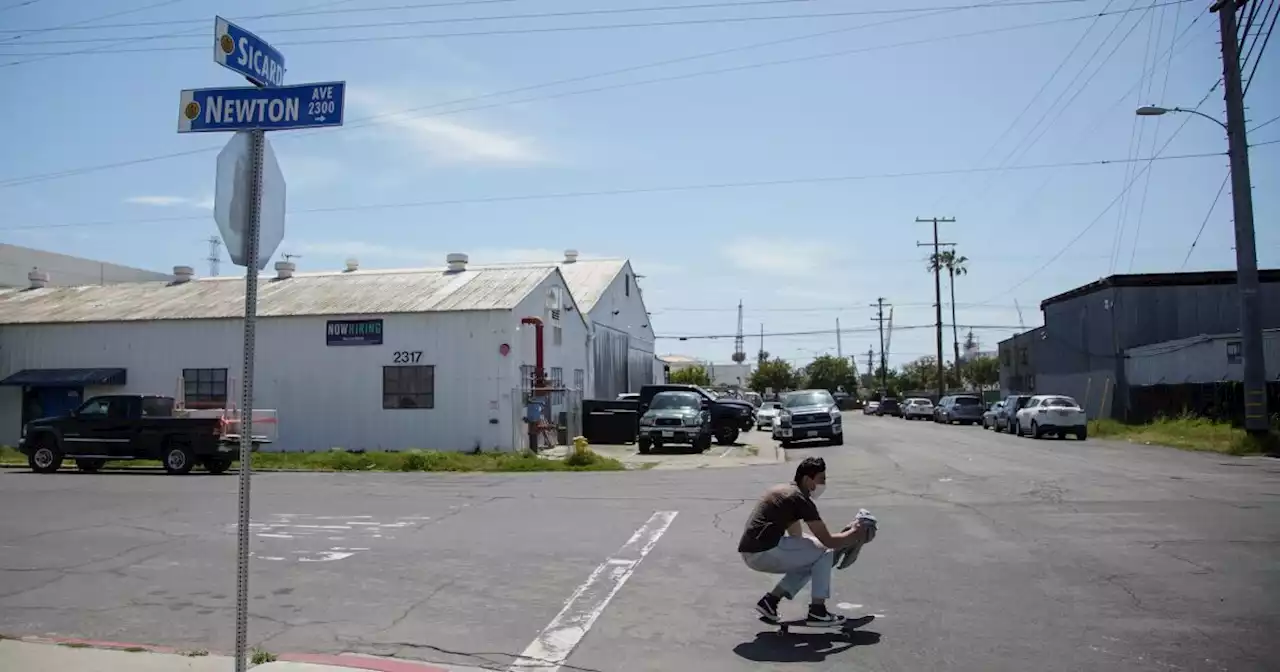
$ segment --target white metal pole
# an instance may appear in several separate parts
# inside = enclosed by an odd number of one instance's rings
[[[249,574],[250,493],[253,426],[252,422],[256,313],[262,182],[265,133],[261,130],[254,130],[250,134],[251,152],[250,213],[245,241],[245,256],[246,266],[244,320],[243,361],[240,407],[240,468],[239,472],[236,623],[235,672],[246,672],[247,624],[247,609]]]

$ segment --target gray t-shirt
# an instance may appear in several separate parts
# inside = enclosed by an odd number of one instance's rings
[[[737,550],[743,553],[755,553],[767,551],[777,546],[789,527],[797,521],[812,522],[821,519],[813,500],[795,484],[784,484],[769,488],[755,506],[748,520]]]

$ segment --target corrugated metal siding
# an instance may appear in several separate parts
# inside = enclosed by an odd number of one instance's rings
[[[501,343],[519,344],[518,316],[509,311],[462,312],[372,316],[384,318],[384,346],[325,346],[326,317],[288,317],[264,319],[258,326],[255,407],[279,410],[279,450],[323,450],[333,447],[376,449],[424,448],[449,450],[510,449],[513,433],[511,391],[518,387],[517,358],[499,355]],[[227,368],[229,378],[239,379],[242,337],[242,320],[158,321],[154,322],[0,326],[0,377],[26,368],[121,367],[128,369],[128,386],[109,391],[174,394],[183,368]],[[435,408],[427,410],[383,410],[382,405],[382,367],[392,365],[394,351],[423,351],[421,363],[435,366]],[[21,388],[0,388],[0,444],[13,444],[19,433]]]
[[[630,349],[629,345],[630,337],[626,334],[596,324],[594,328],[592,355],[592,368],[594,376],[593,389],[594,399],[613,400],[617,395],[628,391],[629,381],[628,370]]]
[[[483,268],[454,273],[433,269],[398,271],[358,271],[350,273],[299,274],[282,281],[270,276],[260,284],[258,314],[264,316],[378,314],[511,309],[555,271],[554,266],[537,267]],[[0,324],[21,324],[224,318],[234,318],[243,314],[243,278],[210,278],[175,284],[160,282],[27,290],[0,290]]]
[[[1227,354],[1227,343],[1240,341],[1239,335],[1207,335],[1135,348],[1126,352],[1125,366],[1127,379],[1130,385],[1139,386],[1214,383],[1243,380],[1243,360],[1229,361]],[[1280,331],[1272,330],[1264,333],[1264,355],[1267,379],[1273,381],[1280,380]]]

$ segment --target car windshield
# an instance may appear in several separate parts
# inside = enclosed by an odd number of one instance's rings
[[[761,406],[761,410],[776,410],[780,408],[780,404],[776,402],[766,402]]]
[[[798,392],[790,394],[785,400],[785,407],[790,408],[805,406],[834,404],[834,400],[830,394],[824,391],[816,391],[814,392]]]
[[[1064,408],[1070,408],[1079,407],[1075,400],[1069,397],[1052,397],[1044,400],[1042,406]]]
[[[654,396],[649,408],[658,410],[667,409],[699,408],[701,403],[699,396],[691,392],[664,392]]]
[[[954,403],[958,406],[981,406],[982,404],[981,400],[976,397],[957,397]]]
[[[931,405],[931,401],[926,399],[912,399],[909,403],[914,406],[927,406]]]

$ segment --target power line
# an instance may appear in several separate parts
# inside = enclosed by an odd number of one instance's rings
[[[929,14],[900,17],[853,26],[826,30],[706,52],[531,85],[351,120],[342,127],[348,129],[379,123],[383,120],[428,110],[491,98],[708,58],[777,45],[954,13],[963,10],[940,10]],[[875,47],[858,48],[795,58],[773,60],[602,86],[540,95],[446,111],[421,116],[441,116],[523,103],[567,97],[746,70],[755,68],[789,64],[934,42],[1044,26],[1093,18],[1093,14],[1082,16],[939,37],[914,40]],[[204,148],[91,166],[0,180],[0,189],[192,155],[220,151],[221,145]],[[314,134],[305,131],[282,135],[281,138],[304,137]],[[999,0],[986,5],[998,4]]]
[[[675,335],[656,335],[655,338],[665,340],[679,340],[683,341],[698,340],[732,339],[736,337],[736,333],[729,334],[697,334]],[[831,335],[835,333],[835,329],[814,330],[786,332],[764,333],[765,337],[781,337]],[[958,325],[967,329],[980,330],[1013,329],[1021,329],[1015,325]],[[934,329],[935,324],[919,325],[895,325],[893,327],[894,331],[903,330]],[[880,327],[866,327],[864,328],[841,329],[845,333],[877,333]]]
[[[52,27],[20,30],[4,30],[0,32],[17,32],[21,34],[5,39],[15,40],[26,36],[76,27],[84,27],[84,24],[93,23],[102,20],[141,12],[185,1],[186,0],[163,0],[151,4],[131,9],[117,11]],[[100,28],[103,26],[95,26],[92,28]]]
[[[778,312],[800,313],[811,312],[848,312],[868,310],[868,306],[857,305],[806,307],[744,307],[745,313]],[[650,312],[655,315],[671,312],[724,312],[737,311],[736,307],[731,308],[717,307],[663,307]],[[892,307],[911,308],[933,308],[933,302],[910,302],[906,303],[893,303]],[[978,307],[982,304],[957,303],[956,306],[960,308],[969,307]],[[1012,310],[1012,307],[996,306]],[[875,308],[876,304],[872,303],[869,308]]]
[[[22,0],[12,4],[0,6],[0,12],[3,12],[35,4],[42,0]]]
[[[1269,39],[1276,24],[1277,18],[1280,18],[1280,11],[1277,11],[1271,15],[1270,22],[1266,30],[1266,34],[1258,51],[1258,56],[1254,61],[1248,77],[1244,84],[1243,93],[1247,94],[1248,89],[1254,80],[1254,76],[1261,61],[1264,52],[1269,42]],[[1280,3],[1276,0],[1272,0],[1268,11],[1280,7]]]
[[[272,27],[268,30],[273,33],[314,32],[319,31],[343,31],[423,25],[609,15],[653,12],[684,12],[692,10],[753,7],[786,4],[812,4],[821,0],[750,0],[745,2],[724,2],[682,5],[665,5],[516,14],[439,18],[411,19],[359,24]],[[874,9],[832,13],[816,13],[785,15],[781,17],[741,17],[745,20],[768,20],[774,18],[792,18],[924,13],[933,11],[954,9],[958,10],[1007,7],[1075,4],[1097,0],[1022,0],[1018,3],[994,5],[982,3],[933,7]],[[121,42],[120,36],[113,37],[43,40],[36,42],[23,41],[22,46],[103,42]],[[127,39],[168,39],[188,36],[185,32],[141,36]],[[368,9],[347,9],[343,10],[326,10],[333,12],[372,11]],[[735,17],[709,20],[733,21]],[[201,19],[198,23],[207,23],[207,19]],[[96,30],[106,26],[94,26]]]
[[[1002,292],[981,303],[989,303],[997,298],[1010,294],[1050,266],[1099,223],[1102,219],[1123,197],[1152,164],[1148,162],[1123,188],[1109,203],[1106,207],[1044,264]],[[1153,158],[1159,157],[1185,127],[1193,115],[1187,113],[1182,123],[1171,135]],[[1197,105],[1193,109],[1198,110],[1208,99],[1223,80],[1219,79],[1209,90]]]
[[[1270,119],[1255,126],[1247,132],[1251,133],[1254,132],[1280,119],[1280,115],[1278,115]]]
[[[1214,211],[1219,200],[1225,189],[1231,177],[1229,172],[1224,178],[1201,224],[1193,241],[1190,246],[1184,259],[1180,267],[1180,271],[1185,268],[1204,230],[1206,225]]]
[[[451,205],[614,196],[740,188],[832,183],[878,179],[894,179],[956,175],[978,172],[1048,169],[1105,165],[1130,161],[1130,159],[1070,162],[986,168],[965,168],[908,172],[796,178],[613,189],[605,190],[498,196],[311,208],[290,211],[288,215],[292,215],[397,209]],[[208,215],[116,220],[2,227],[0,230],[22,230],[125,225],[189,221],[208,221]],[[1213,152],[1133,159],[1139,161],[1178,160],[1224,156],[1226,152]]]
[[[917,13],[922,10],[891,9],[887,10],[853,10],[834,12],[787,14],[764,16],[704,18],[609,24],[533,27],[473,31],[323,38],[275,42],[276,47],[356,43],[494,36],[639,29],[691,25],[710,25],[848,17],[884,14]],[[113,48],[103,54],[146,53],[207,50],[207,45],[187,45]],[[7,54],[17,56],[69,56],[84,52],[48,51],[32,51]],[[49,44],[109,41],[113,44],[119,44],[119,38],[87,38],[83,40],[61,41],[48,41],[34,44]],[[137,41],[151,41],[179,37],[169,34],[136,38],[131,38]],[[980,9],[984,5],[965,5],[942,9]],[[19,61],[5,65],[11,66],[23,63]],[[1187,2],[1191,0],[1172,0],[1176,2]],[[310,30],[310,28],[298,28],[295,30]],[[339,27],[326,27],[329,31]],[[402,23],[385,25],[407,25]],[[1093,18],[1092,14],[1084,18]]]

